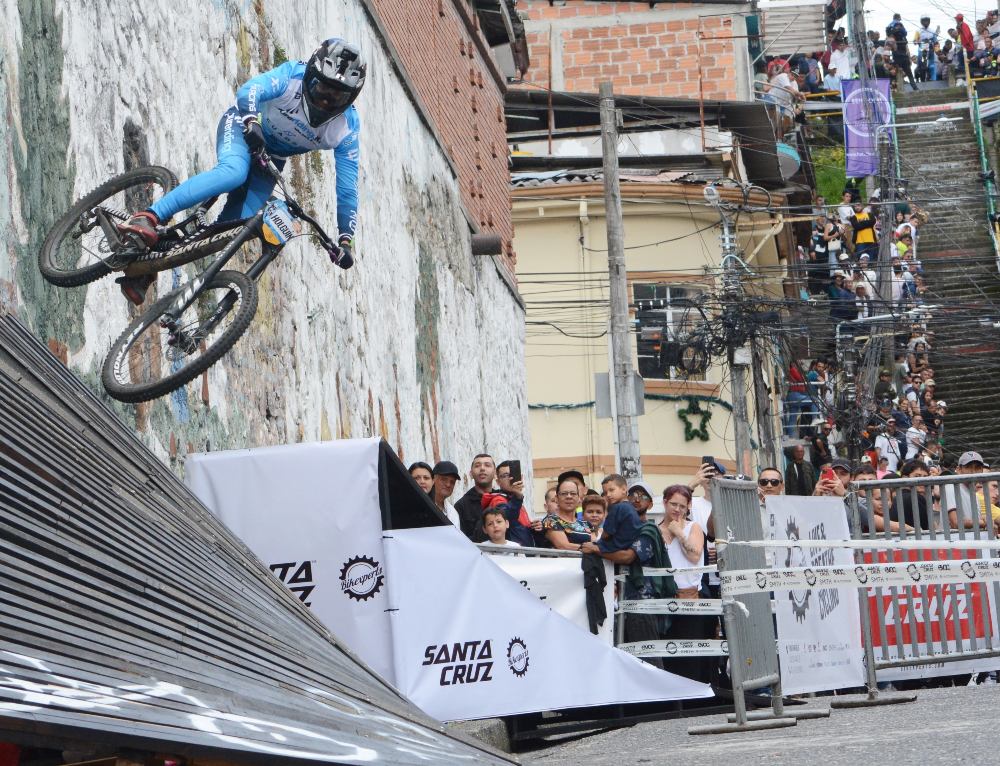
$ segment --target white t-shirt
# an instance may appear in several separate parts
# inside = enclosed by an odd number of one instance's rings
[[[794,99],[794,92],[797,91],[797,86],[785,72],[781,72],[770,79],[771,88],[768,90],[775,102],[786,108],[790,108]]]
[[[831,51],[829,67],[836,70],[837,74],[840,78],[851,78],[853,71],[849,49]]]
[[[906,460],[914,459],[919,453],[920,449],[924,447],[926,443],[926,434],[918,428],[912,427],[906,430],[907,451]]]
[[[684,553],[680,539],[676,535],[667,548],[672,568],[679,570],[674,575],[676,586],[680,589],[699,587],[702,579],[701,573],[682,571],[702,566],[702,562],[691,562]],[[683,530],[685,539],[689,536],[696,522],[692,520],[685,522]]]
[[[885,457],[888,461],[887,470],[893,472],[897,471],[901,457],[899,449],[899,444],[896,438],[890,438],[884,434],[880,434],[875,441],[875,447],[878,452],[880,458]]]
[[[844,204],[837,207],[838,216],[841,222],[846,222],[854,213],[853,208],[851,204]]]
[[[450,501],[446,499],[444,502],[444,514],[454,526],[460,528],[460,519],[456,509]]]

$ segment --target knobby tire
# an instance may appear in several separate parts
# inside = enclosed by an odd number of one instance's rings
[[[165,194],[177,185],[177,179],[171,171],[159,166],[147,166],[128,171],[109,180],[80,199],[54,224],[46,237],[38,256],[39,268],[43,276],[48,282],[61,287],[74,287],[92,282],[110,273],[111,269],[101,261],[77,269],[63,269],[54,260],[65,238],[72,234],[82,215],[114,195],[151,182],[160,184]]]
[[[258,298],[256,284],[243,273],[234,271],[220,271],[216,277],[203,288],[236,289],[240,296],[237,303],[230,311],[237,312],[232,322],[203,354],[189,365],[174,373],[146,383],[121,382],[115,372],[130,364],[131,348],[150,326],[159,323],[161,317],[179,293],[189,286],[184,285],[155,302],[148,310],[135,319],[116,341],[109,352],[102,369],[102,382],[108,394],[116,400],[127,403],[137,403],[154,399],[174,391],[202,374],[228,352],[249,327],[256,313]],[[163,370],[170,367],[164,354],[159,360]]]

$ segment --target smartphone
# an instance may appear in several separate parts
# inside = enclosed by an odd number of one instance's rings
[[[707,464],[712,466],[714,471],[715,461],[713,456],[702,456],[701,460],[703,465]]]
[[[832,481],[836,479],[836,475],[832,469],[828,467],[821,472],[821,480]]]
[[[521,460],[512,460],[510,463],[510,478],[512,482],[518,482],[522,480]]]

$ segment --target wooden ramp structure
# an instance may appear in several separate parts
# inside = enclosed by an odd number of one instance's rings
[[[13,317],[0,313],[0,741],[31,747],[59,748],[89,742],[114,756],[106,763],[176,763],[190,766],[253,763],[281,764],[316,763],[471,764],[512,762],[511,757],[449,731],[416,709],[352,655],[186,488],[121,421]]]

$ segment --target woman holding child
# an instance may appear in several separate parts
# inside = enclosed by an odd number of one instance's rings
[[[554,548],[566,550],[581,550],[582,543],[592,541],[591,528],[587,522],[577,518],[576,510],[580,502],[579,486],[574,479],[566,478],[556,487],[558,508],[557,512],[546,515],[542,522],[542,530],[547,540]]]

